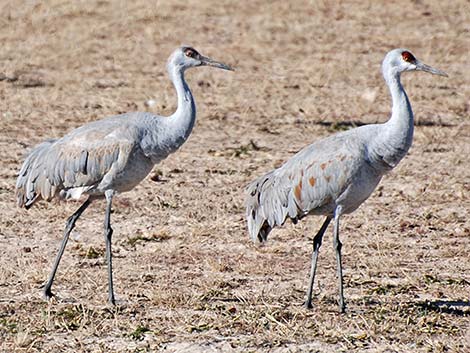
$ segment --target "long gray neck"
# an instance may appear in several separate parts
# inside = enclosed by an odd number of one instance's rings
[[[169,74],[177,93],[177,109],[174,114],[168,117],[168,122],[171,127],[171,131],[174,139],[176,149],[184,143],[191,133],[195,123],[196,117],[196,106],[191,92],[184,78],[184,70],[174,66],[168,69]]]
[[[177,93],[178,103],[177,110],[171,116],[165,117],[158,117],[151,115],[151,118],[145,122],[145,131],[142,137],[141,144],[141,148],[146,156],[151,158],[154,164],[166,158],[170,154],[176,151],[188,138],[194,126],[196,117],[196,110],[194,100],[190,90],[184,79],[184,70],[176,65],[168,65],[168,71]]]
[[[406,154],[412,143],[414,126],[413,125],[413,114],[409,100],[400,82],[400,74],[397,72],[384,72],[384,77],[390,91],[392,98],[392,114],[390,119],[384,124],[382,124],[378,133],[373,139],[371,146],[372,159],[374,159],[379,163],[384,164],[385,169],[390,169],[396,166],[399,162]]]

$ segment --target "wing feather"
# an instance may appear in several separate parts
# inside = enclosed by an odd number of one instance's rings
[[[82,192],[97,187],[103,179],[111,172],[118,173],[124,168],[131,153],[138,147],[139,131],[135,125],[129,123],[122,117],[115,118],[91,123],[78,128],[62,138],[57,140],[48,140],[35,147],[26,158],[19,172],[16,187],[16,196],[19,207],[30,207],[36,200],[41,199],[49,200],[58,195],[67,196],[68,190],[77,189],[81,191],[73,194],[79,196]]]
[[[355,141],[353,134],[339,134],[319,141],[306,147],[291,158],[281,167],[270,172],[257,179],[247,187],[246,208],[246,215],[250,236],[255,240],[265,241],[270,230],[276,226],[282,225],[288,217],[295,222],[310,213],[330,215],[335,209],[335,201],[347,187],[351,179],[357,171],[355,161],[361,160],[363,151],[360,142]]]

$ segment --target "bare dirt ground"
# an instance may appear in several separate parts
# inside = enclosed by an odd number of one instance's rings
[[[0,350],[4,352],[233,352],[322,352],[345,351],[390,352],[470,352],[470,220],[470,1],[249,1],[69,1],[53,0],[46,4],[34,1],[0,2],[0,211]],[[402,77],[416,115],[415,140],[409,154],[356,213],[343,218],[342,227],[347,314],[337,314],[337,284],[330,229],[321,250],[313,311],[302,309],[310,265],[311,241],[323,219],[308,217],[295,227],[289,224],[272,232],[266,247],[256,247],[248,238],[243,217],[243,189],[250,180],[280,164],[305,145],[339,130],[362,124],[386,121],[390,113],[390,97],[379,72],[384,53],[395,47],[406,47],[426,63],[449,72],[449,79],[416,72]],[[25,152],[44,139],[60,136],[83,123],[122,112],[145,110],[171,115],[177,99],[165,71],[166,57],[181,43],[190,44],[203,53],[237,67],[234,73],[206,68],[190,70],[186,76],[197,101],[198,119],[193,134],[181,150],[159,165],[139,187],[115,198],[113,215],[115,287],[119,303],[115,309],[106,305],[107,286],[102,229],[104,202],[97,202],[84,213],[66,250],[53,288],[58,297],[48,304],[40,294],[58,248],[66,218],[78,207],[78,203],[40,203],[27,212],[15,206],[14,183]],[[158,103],[149,109],[143,103],[152,98]]]

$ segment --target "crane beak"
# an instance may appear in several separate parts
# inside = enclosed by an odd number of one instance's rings
[[[213,67],[226,70],[233,71],[235,70],[231,67],[225,64],[214,60],[208,57],[203,56],[201,55],[200,59],[201,65],[204,65]]]
[[[428,72],[432,74],[448,77],[447,73],[444,72],[444,71],[437,69],[434,68],[418,61],[414,64],[416,65],[416,70],[418,70]]]

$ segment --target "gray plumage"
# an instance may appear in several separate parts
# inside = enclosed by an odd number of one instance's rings
[[[117,193],[129,191],[147,176],[155,164],[159,162],[175,151],[187,140],[194,126],[196,115],[196,109],[192,94],[184,79],[184,71],[189,68],[206,65],[227,70],[233,70],[228,66],[201,55],[193,48],[184,46],[176,49],[168,59],[167,69],[177,93],[178,105],[176,112],[167,118],[144,112],[134,112],[110,117],[83,125],[59,139],[50,139],[33,148],[26,158],[18,175],[16,186],[17,206],[28,208],[41,199],[49,201],[56,197],[64,199],[78,199],[85,193],[88,197],[78,210],[68,219],[62,243],[44,292],[46,299],[52,296],[51,288],[54,277],[70,233],[81,214],[93,200],[105,197],[107,202],[105,218],[106,254],[108,264],[109,302],[115,304],[112,282],[110,210],[113,196]]]
[[[121,193],[130,190],[136,185],[148,174],[154,165],[176,150],[184,142],[185,138],[175,141],[175,137],[163,131],[162,127],[169,118],[157,117],[149,113],[141,112],[134,112],[120,115],[89,123],[74,130],[60,139],[46,141],[34,148],[25,161],[17,179],[17,197],[18,205],[28,208],[37,200],[42,199],[49,201],[53,198],[58,196],[66,199],[73,198],[77,199],[84,193],[91,195],[102,194],[109,188]]]
[[[382,65],[383,74],[392,96],[393,105],[391,117],[386,123],[367,125],[330,136],[306,147],[291,158],[285,164],[253,181],[247,188],[246,215],[249,233],[253,241],[266,241],[268,235],[273,228],[282,225],[288,218],[295,222],[309,214],[326,216],[323,226],[314,238],[314,246],[309,284],[305,306],[311,308],[312,292],[318,254],[324,232],[332,219],[334,219],[334,244],[337,260],[340,297],[339,302],[341,313],[345,308],[343,290],[341,255],[341,243],[339,239],[339,220],[341,215],[350,213],[357,209],[372,193],[384,174],[394,168],[406,154],[412,143],[413,131],[413,115],[408,98],[400,82],[400,74],[404,71],[419,70],[446,76],[444,72],[430,67],[420,62],[406,49],[394,49],[387,54]]]

